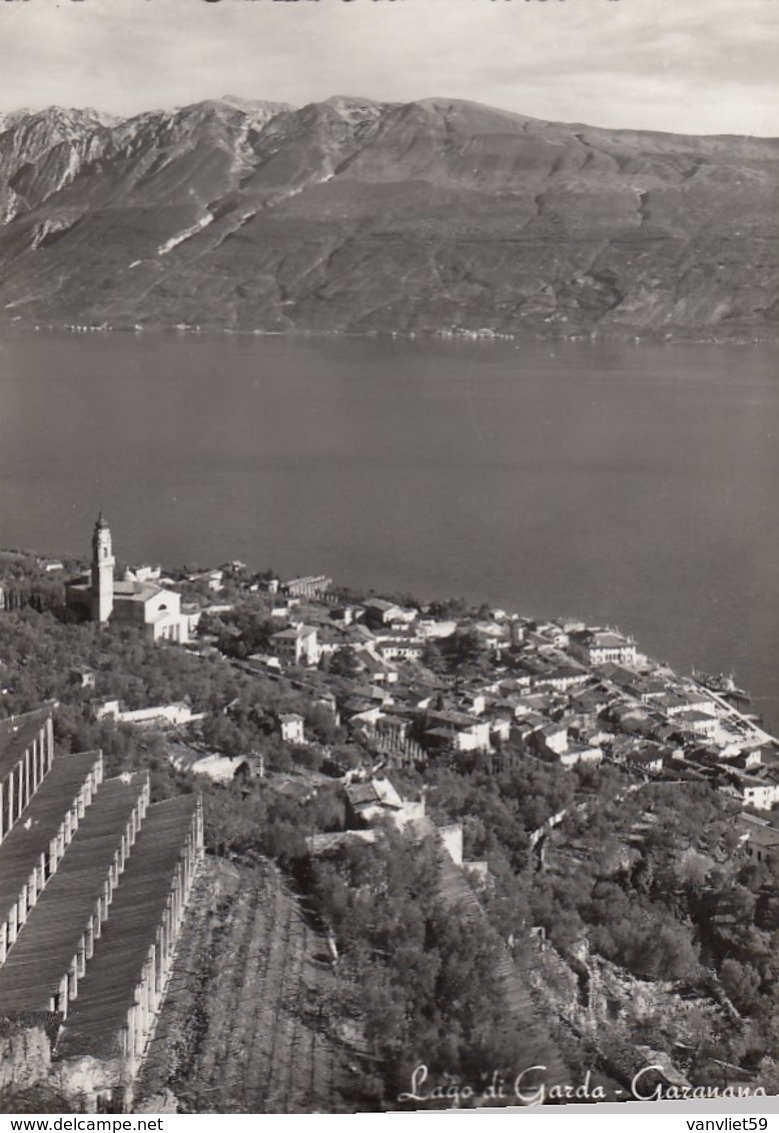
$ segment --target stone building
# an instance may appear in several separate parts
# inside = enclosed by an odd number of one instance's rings
[[[144,771],[105,780],[101,752],[55,755],[51,743],[51,722],[39,713],[15,719],[16,733],[4,723],[0,730],[0,773],[11,765],[14,781],[24,785],[25,804],[7,829],[0,848],[0,1019],[53,1018],[56,1024],[49,1071],[50,1082],[70,1096],[84,1097],[92,1109],[130,1109],[134,1087],[165,991],[180,927],[203,850],[202,813],[199,798],[193,794],[150,805],[148,776]],[[29,768],[19,779],[19,766]]]
[[[92,539],[92,559],[90,575],[67,585],[67,603],[69,607],[86,615],[89,620],[104,623],[111,621],[138,626],[152,641],[165,640],[183,643],[188,640],[189,618],[181,613],[181,596],[176,592],[162,587],[151,581],[140,579],[130,570],[124,579],[116,580],[114,576],[115,560],[113,553],[111,532],[101,513],[95,526]]]
[[[316,628],[298,624],[272,635],[270,639],[270,646],[273,653],[284,663],[292,665],[303,665],[312,666],[317,664],[319,660],[319,648]]]
[[[287,713],[278,715],[278,722],[282,741],[287,742],[301,744],[306,743],[304,717],[296,713]]]
[[[623,666],[635,666],[637,659],[637,650],[635,641],[631,637],[626,637],[617,631],[609,629],[587,629],[569,634],[570,650],[576,659],[588,666],[595,666],[611,663]]]

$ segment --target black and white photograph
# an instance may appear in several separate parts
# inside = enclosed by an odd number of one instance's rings
[[[173,1115],[322,1114],[617,1108],[681,1103],[755,1117],[750,1130],[767,1131],[779,1082],[779,2],[761,0],[0,0],[0,1115],[147,1115],[134,1129],[172,1130]]]

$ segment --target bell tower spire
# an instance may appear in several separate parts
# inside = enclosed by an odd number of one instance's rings
[[[92,620],[104,623],[109,620],[113,607],[113,593],[115,560],[113,556],[111,532],[104,519],[101,511],[95,526],[92,539],[91,597]]]

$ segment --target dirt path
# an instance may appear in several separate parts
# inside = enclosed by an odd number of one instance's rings
[[[326,1004],[339,998],[339,977],[326,959],[326,943],[305,922],[296,899],[273,866],[264,862],[250,868],[207,859],[180,940],[170,986],[141,1076],[140,1092],[143,1097],[171,1090],[184,1110],[192,1112],[250,1112],[255,1113],[338,1112],[351,1107],[344,1096],[352,1086],[348,1052],[334,1039]]]

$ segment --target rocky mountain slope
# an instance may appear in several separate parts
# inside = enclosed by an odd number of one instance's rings
[[[740,338],[774,337],[779,326],[779,140],[732,137],[691,137],[609,130],[544,122],[470,103],[439,99],[401,105],[338,97],[297,110],[289,106],[227,98],[119,121],[83,109],[19,113],[0,119],[0,321],[20,325],[198,326],[272,331],[544,333]]]

